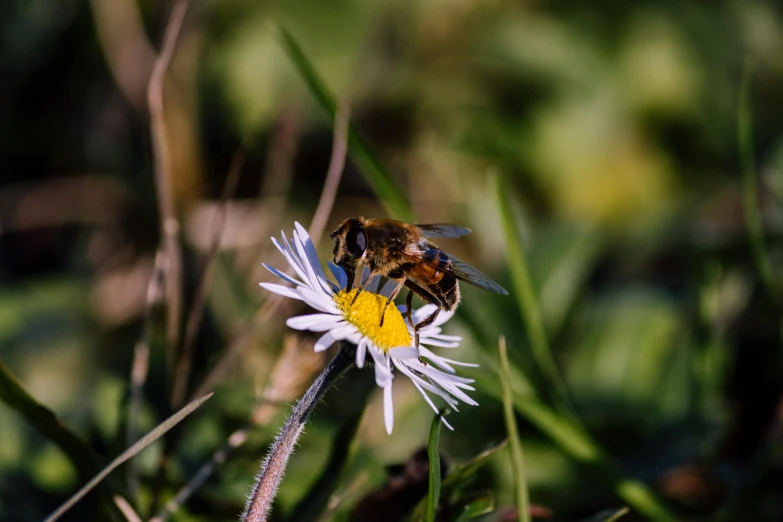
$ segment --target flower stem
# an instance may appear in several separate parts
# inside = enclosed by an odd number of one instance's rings
[[[335,381],[346,371],[352,367],[355,360],[355,348],[351,343],[343,342],[338,353],[313,383],[296,405],[270,449],[257,476],[251,493],[248,498],[241,522],[262,522],[266,520],[286,468],[287,463],[294,449],[308,419],[316,404]]]

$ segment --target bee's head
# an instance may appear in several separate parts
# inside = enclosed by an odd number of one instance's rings
[[[335,240],[335,246],[333,251],[334,257],[334,261],[337,265],[345,268],[346,266],[355,267],[358,260],[362,258],[365,253],[367,245],[367,238],[365,229],[362,218],[350,218],[343,221],[337,229],[330,233],[331,239]]]

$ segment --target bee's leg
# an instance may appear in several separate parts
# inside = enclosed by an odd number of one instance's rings
[[[415,326],[412,319],[412,307],[413,293],[410,289],[406,298],[406,316],[408,321],[411,326]]]
[[[352,306],[356,301],[358,297],[367,285],[372,278],[377,274],[372,270],[365,279],[357,288],[357,291],[352,301],[350,306]]]
[[[355,281],[356,270],[356,266],[351,266],[347,265],[343,266],[341,264],[341,267],[344,271],[347,277],[347,281],[345,291],[350,292],[353,288]]]
[[[426,318],[414,326],[415,344],[415,348],[419,349],[419,330],[430,325],[435,321],[439,314],[442,309],[439,305],[434,312]]]
[[[388,298],[385,304],[382,312],[379,326],[382,327],[384,323],[385,312],[390,303],[395,299],[404,285],[405,280],[403,277],[398,283]]]

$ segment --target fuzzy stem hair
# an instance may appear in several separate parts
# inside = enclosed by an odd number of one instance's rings
[[[316,379],[295,406],[292,413],[285,423],[280,433],[276,438],[262,464],[240,520],[244,522],[262,522],[266,521],[290,457],[309,417],[315,406],[325,393],[338,378],[354,365],[355,357],[355,347],[350,343],[342,342],[339,352]]]

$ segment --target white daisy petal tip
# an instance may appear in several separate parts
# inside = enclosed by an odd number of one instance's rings
[[[384,403],[384,415],[385,427],[388,435],[391,435],[393,428],[393,424],[394,414],[393,405],[392,388],[391,384],[386,385],[388,386],[383,387]]]
[[[302,239],[305,239],[310,240],[310,238],[309,234],[305,228],[297,221],[295,221],[294,224],[296,230],[299,234]]]
[[[409,346],[401,346],[392,348],[388,351],[388,355],[392,358],[402,360],[413,359],[417,359],[420,354],[419,350]]]

